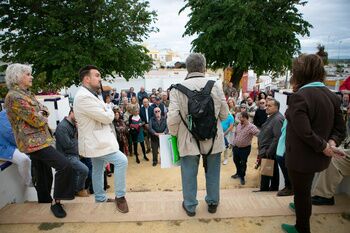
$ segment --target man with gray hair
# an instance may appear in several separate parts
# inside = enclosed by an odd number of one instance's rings
[[[273,99],[267,100],[267,106],[266,111],[268,118],[261,128],[260,132],[258,136],[258,154],[259,158],[267,158],[275,160],[274,166],[273,177],[263,175],[261,176],[260,191],[278,191],[279,185],[279,174],[278,165],[276,161],[276,152],[279,139],[281,135],[281,130],[284,120],[284,116],[279,112],[280,104],[277,100]]]
[[[200,155],[206,155],[206,186],[207,194],[205,200],[208,205],[208,212],[215,213],[219,202],[220,178],[220,169],[221,153],[225,148],[223,130],[221,125],[221,121],[226,119],[229,112],[225,97],[222,89],[221,84],[215,83],[212,88],[210,94],[213,101],[213,107],[215,118],[217,130],[213,140],[197,141],[185,124],[185,120],[190,118],[188,107],[188,97],[177,89],[170,90],[170,100],[169,111],[167,117],[168,128],[171,135],[177,136],[177,141],[179,152],[181,159],[181,170],[183,197],[183,203],[182,205],[188,216],[194,216],[196,207],[198,205],[197,194],[197,175]],[[207,84],[209,80],[205,78],[206,62],[204,56],[198,53],[192,53],[186,60],[186,65],[188,73],[185,79],[181,84],[188,89],[192,91],[201,91]]]

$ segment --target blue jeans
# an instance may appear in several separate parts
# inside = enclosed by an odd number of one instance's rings
[[[181,163],[181,167],[182,187],[183,193],[184,205],[187,210],[191,212],[195,212],[196,206],[198,205],[197,194],[197,178],[199,162],[199,156],[185,156],[180,159]],[[206,188],[207,194],[205,200],[208,205],[211,204],[218,205],[220,196],[219,192],[220,190],[220,170],[221,152],[216,154],[208,155],[207,158],[207,173],[205,174],[206,178]]]
[[[70,162],[72,166],[74,174],[74,176],[75,192],[78,192],[85,188],[85,182],[88,175],[89,171],[88,167],[83,163],[80,161],[79,156],[72,155],[68,155],[67,158]]]
[[[114,164],[114,177],[115,197],[119,198],[125,196],[126,192],[126,172],[128,161],[126,157],[122,152],[118,150],[118,151],[101,157],[91,158],[92,164],[92,180],[95,197],[95,202],[105,202],[107,199],[106,193],[103,188],[104,180],[104,169],[107,163],[111,163]]]
[[[226,150],[229,146],[229,143],[226,137],[227,136],[224,137],[225,146]]]

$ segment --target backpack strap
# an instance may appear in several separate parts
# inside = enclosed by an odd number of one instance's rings
[[[213,87],[215,83],[215,81],[211,80],[209,80],[206,84],[204,88],[203,89],[203,93],[207,95],[208,95],[210,94]]]
[[[202,155],[203,159],[203,166],[206,174],[208,169],[207,166],[207,156],[211,154],[214,144],[215,138],[214,136],[212,139],[212,144],[210,149],[208,153],[206,154],[204,154]],[[198,140],[196,140],[199,150],[200,152],[200,145]]]
[[[177,89],[184,94],[189,98],[193,98],[194,94],[195,96],[194,92],[189,89],[183,85],[181,84],[175,84],[177,85],[172,85],[171,89],[172,88],[173,88]]]

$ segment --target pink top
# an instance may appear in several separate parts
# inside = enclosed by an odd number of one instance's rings
[[[238,124],[236,128],[235,135],[233,142],[233,145],[241,148],[244,147],[250,146],[251,145],[253,136],[255,136],[260,132],[258,128],[254,125],[251,123],[249,123],[249,124],[245,126],[241,124]]]

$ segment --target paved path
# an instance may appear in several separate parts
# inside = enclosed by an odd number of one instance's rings
[[[0,210],[0,224],[56,222],[78,223],[85,222],[93,223],[122,222],[173,220],[182,220],[191,219],[185,213],[181,206],[182,196],[182,192],[129,192],[127,196],[130,212],[127,214],[122,214],[117,211],[114,203],[94,203],[92,196],[88,198],[77,198],[73,201],[67,202],[63,202],[67,211],[67,217],[63,219],[54,218],[50,211],[49,204],[26,203],[22,204],[12,204],[7,206]],[[292,201],[292,197],[277,197],[275,192],[251,192],[256,189],[244,188],[246,189],[233,189],[221,190],[221,198],[220,205],[216,214],[211,214],[207,212],[207,206],[204,200],[205,192],[200,190],[198,193],[199,204],[195,218],[200,219],[220,219],[242,217],[281,216],[295,215],[288,207],[288,203]],[[323,207],[313,206],[313,213],[340,213],[350,210],[350,198],[344,195],[336,196],[336,205]]]

